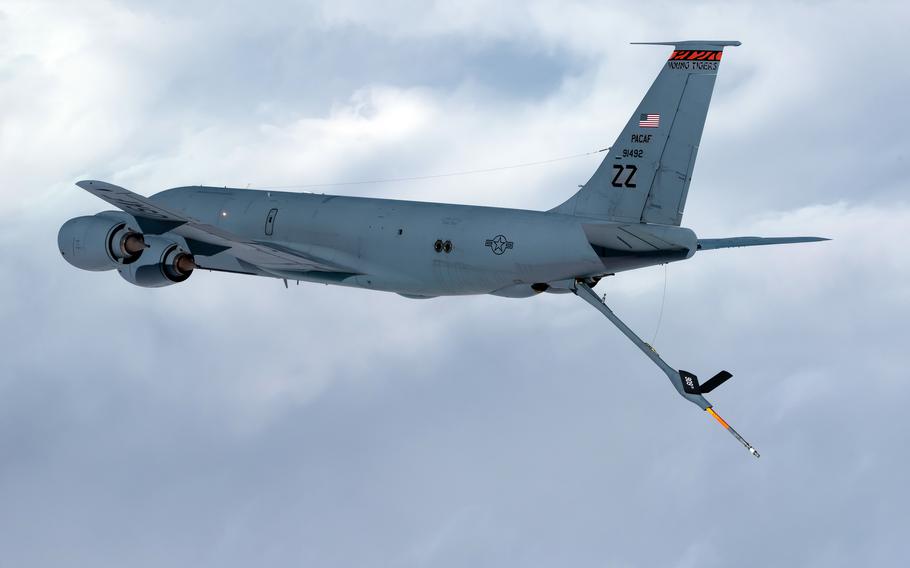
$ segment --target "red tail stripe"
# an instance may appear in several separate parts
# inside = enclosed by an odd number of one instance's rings
[[[671,55],[669,60],[689,60],[712,61],[720,61],[722,56],[722,51],[689,50],[688,50],[674,50]]]

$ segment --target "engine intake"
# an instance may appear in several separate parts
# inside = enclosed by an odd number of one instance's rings
[[[132,229],[125,220],[100,214],[93,216],[78,217],[65,222],[58,233],[58,247],[63,258],[73,266],[87,271],[105,271],[136,262],[141,257],[146,247],[144,235]]]

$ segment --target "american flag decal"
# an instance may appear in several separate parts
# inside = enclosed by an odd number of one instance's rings
[[[640,114],[639,127],[644,128],[658,128],[660,125],[660,114]]]

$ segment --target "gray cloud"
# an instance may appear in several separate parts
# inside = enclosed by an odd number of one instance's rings
[[[745,6],[710,3],[636,10],[581,3],[393,3],[382,7],[337,1],[329,5],[168,3],[15,4],[0,8],[0,266],[3,371],[0,380],[0,564],[13,566],[106,565],[159,566],[279,564],[419,566],[601,564],[627,566],[899,566],[908,511],[905,408],[910,400],[903,360],[910,296],[903,230],[910,223],[905,164],[908,147],[899,37],[908,9],[899,3]],[[835,239],[819,245],[706,253],[669,268],[669,294],[656,346],[671,363],[706,376],[725,366],[738,376],[714,396],[717,408],[764,453],[757,463],[696,408],[681,402],[650,364],[595,312],[574,297],[548,295],[525,301],[485,297],[412,302],[392,295],[201,273],[182,285],[155,291],[132,288],[115,275],[76,272],[56,255],[56,230],[65,219],[104,208],[71,184],[84,176],[115,180],[146,193],[183,183],[290,184],[456,171],[568,155],[608,145],[651,80],[662,55],[624,42],[713,35],[742,39],[745,45],[725,55],[685,221],[702,235],[818,233]],[[342,193],[544,208],[562,201],[597,165],[594,157],[482,176],[338,189]],[[664,278],[659,267],[602,282],[619,312],[648,339],[655,331]]]

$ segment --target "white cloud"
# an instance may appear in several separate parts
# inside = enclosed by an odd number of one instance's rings
[[[907,463],[898,450],[909,442],[899,417],[908,400],[903,359],[910,295],[903,231],[910,223],[905,180],[906,131],[875,123],[885,110],[903,118],[900,32],[907,8],[897,3],[751,6],[712,3],[634,8],[577,2],[293,5],[60,3],[4,3],[0,23],[0,288],[4,369],[0,377],[0,533],[6,536],[1,558],[16,565],[125,564],[501,565],[506,564],[727,565],[892,563],[899,551]],[[78,177],[104,177],[146,193],[182,184],[278,185],[433,174],[546,159],[608,146],[659,66],[661,48],[634,48],[625,41],[716,35],[745,41],[725,56],[685,219],[701,236],[817,234],[835,239],[827,243],[705,252],[671,267],[667,302],[657,346],[670,363],[707,375],[727,365],[737,377],[714,395],[719,410],[764,453],[756,463],[705,416],[679,400],[661,375],[595,312],[574,297],[545,295],[525,302],[483,297],[413,302],[388,294],[203,273],[183,285],[154,291],[131,288],[115,275],[76,272],[56,254],[56,229],[66,219],[104,206],[70,185]],[[594,171],[599,156],[484,175],[338,189],[338,193],[546,208],[563,200]],[[620,314],[650,340],[664,284],[660,268],[617,276],[600,284]],[[510,63],[533,67],[546,59],[552,77],[532,95],[496,82]],[[452,82],[402,72],[420,49],[451,55]],[[370,59],[363,46],[397,57]],[[524,57],[496,58],[506,46]]]
[[[0,210],[21,209],[47,196],[48,188],[70,183],[69,177],[104,159],[118,161],[117,157],[145,125],[149,105],[161,90],[155,79],[161,60],[175,55],[175,44],[181,43],[180,26],[172,26],[107,3],[81,3],[77,5],[35,2],[11,4],[4,8],[6,48],[0,62],[3,84],[0,94],[3,116],[0,131]]]

